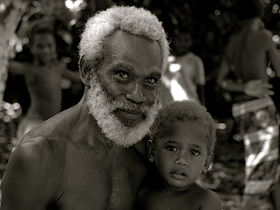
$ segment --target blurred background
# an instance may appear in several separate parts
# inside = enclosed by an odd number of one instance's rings
[[[229,39],[239,28],[240,24],[236,15],[235,6],[236,0],[116,0],[6,0],[0,0],[0,101],[3,101],[0,113],[0,178],[2,177],[10,154],[12,150],[18,122],[28,109],[30,105],[30,97],[23,76],[7,73],[7,60],[12,58],[18,61],[28,61],[30,54],[26,46],[28,42],[24,32],[31,22],[44,16],[52,17],[54,26],[58,35],[58,57],[67,60],[67,67],[72,71],[78,71],[78,45],[81,32],[87,19],[95,13],[112,5],[133,5],[146,8],[155,13],[162,22],[167,33],[171,48],[171,55],[176,56],[179,50],[174,41],[183,36],[187,30],[192,34],[191,51],[202,59],[205,75],[205,97],[204,104],[217,122],[217,134],[218,138],[214,163],[207,176],[202,177],[201,183],[219,193],[224,202],[225,209],[238,209],[243,188],[244,164],[243,144],[235,133],[235,124],[231,114],[231,97],[217,88],[216,80],[220,64]],[[264,0],[265,10],[262,19],[265,25],[273,34],[273,40],[277,47],[280,45],[280,0]],[[83,86],[64,80],[62,86],[63,97],[62,109],[66,109],[79,101],[83,93]],[[261,209],[269,210],[269,205],[265,202],[259,205]]]

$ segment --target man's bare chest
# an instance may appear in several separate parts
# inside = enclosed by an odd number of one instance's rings
[[[64,209],[71,210],[71,209],[84,210],[90,209],[101,210],[109,209],[116,210],[121,210],[130,209],[133,205],[138,188],[145,173],[144,165],[133,151],[121,150],[115,151],[111,150],[107,150],[102,147],[95,150],[80,150],[74,147],[68,149],[65,165],[65,173],[62,188],[63,188],[62,193],[57,203]]]

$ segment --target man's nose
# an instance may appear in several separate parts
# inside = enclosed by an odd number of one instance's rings
[[[145,102],[146,101],[146,97],[143,95],[142,88],[140,84],[137,83],[133,85],[131,90],[129,90],[129,92],[126,97],[129,100],[137,104],[141,104]]]

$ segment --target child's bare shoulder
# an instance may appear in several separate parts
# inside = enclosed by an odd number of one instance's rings
[[[220,198],[215,192],[197,185],[198,191],[200,191],[201,205],[201,206],[200,210],[221,210],[222,208],[222,202]]]

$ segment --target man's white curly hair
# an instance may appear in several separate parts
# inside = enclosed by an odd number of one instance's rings
[[[143,36],[147,38],[158,42],[160,46],[161,50],[162,64],[162,69],[165,70],[167,65],[167,58],[169,54],[169,47],[166,35],[161,23],[156,16],[149,11],[145,9],[141,8],[137,8],[133,6],[114,6],[106,10],[98,13],[87,21],[84,31],[81,36],[80,46],[79,44],[80,52],[79,51],[80,60],[83,56],[86,61],[90,61],[90,63],[97,64],[103,56],[104,44],[104,40],[114,32],[119,29],[129,33],[135,35]]]

